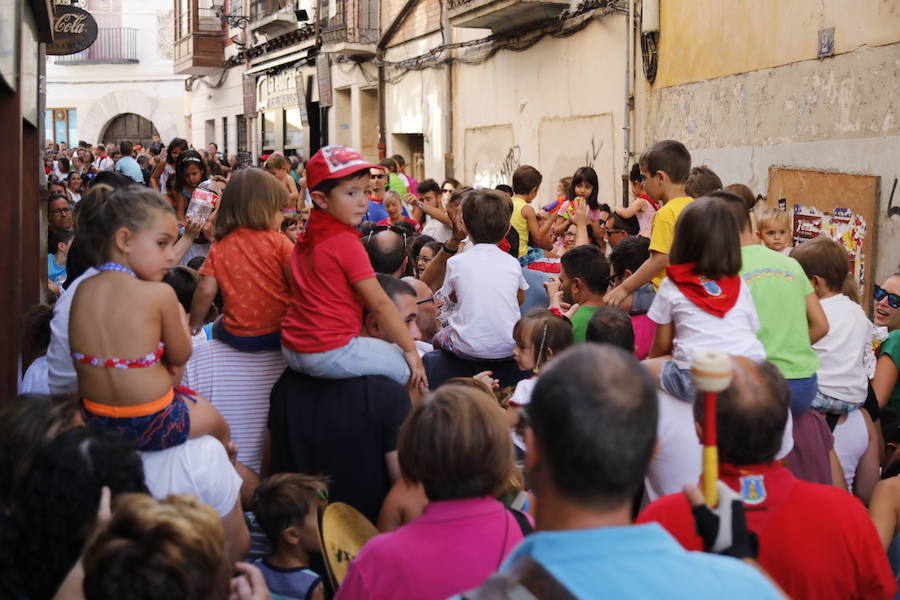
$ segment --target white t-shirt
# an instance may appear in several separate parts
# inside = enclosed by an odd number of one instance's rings
[[[526,406],[530,404],[534,389],[538,381],[538,376],[534,376],[527,379],[522,380],[518,382],[512,397],[510,399],[510,404],[518,406]]]
[[[426,215],[426,222],[423,227],[421,233],[430,236],[440,243],[445,243],[449,240],[452,233],[452,230],[437,219]]]
[[[110,157],[106,156],[108,157],[98,158],[93,162],[93,167],[100,171],[113,170],[115,165],[114,161]]]
[[[721,318],[704,311],[688,299],[670,279],[666,278],[662,283],[647,314],[650,319],[660,325],[674,323],[673,360],[678,368],[689,370],[694,352],[698,350],[718,350],[731,355],[743,356],[755,360],[764,360],[766,356],[765,349],[754,333],[761,327],[750,291],[746,284],[741,279],[739,296],[735,305]]]
[[[837,399],[860,404],[864,403],[867,396],[868,382],[865,371],[864,358],[871,335],[871,325],[862,308],[845,295],[840,294],[819,301],[829,322],[829,332],[811,347],[819,357],[820,365],[817,372],[819,389],[822,393]]]
[[[517,291],[529,289],[518,261],[492,244],[476,244],[463,254],[451,257],[447,262],[445,279],[441,292],[446,297],[455,292],[457,300],[457,308],[449,318],[449,324],[453,329],[453,341],[463,353],[476,358],[497,359],[510,357],[515,344],[512,334],[513,329],[520,316]]]
[[[869,442],[869,434],[861,408],[849,412],[844,422],[837,425],[833,431],[834,441],[834,449],[840,462],[849,491],[853,493],[853,485],[857,468],[862,457],[868,448]]]
[[[19,386],[18,394],[50,394],[48,382],[48,366],[46,356],[41,356],[34,360],[27,369]]]
[[[82,281],[101,272],[92,267],[75,280],[68,289],[64,291],[55,304],[53,310],[53,317],[51,323],[51,339],[46,356],[48,367],[48,382],[51,393],[56,394],[71,394],[78,391],[78,381],[74,364],[71,357],[69,342],[69,317],[72,302],[78,287]]]
[[[223,416],[231,429],[231,437],[238,450],[238,459],[252,470],[259,472],[261,463],[263,440],[267,425],[270,392],[275,383],[287,366],[280,350],[273,350],[257,352],[241,352],[218,340],[212,340],[194,346],[192,356],[186,364],[182,381],[184,385],[207,397]]]
[[[651,459],[645,480],[645,504],[653,501],[662,496],[681,492],[684,485],[688,483],[696,485],[702,472],[702,446],[697,436],[692,404],[678,399],[658,389],[659,411],[657,430],[658,450]],[[783,459],[793,448],[792,419],[789,409],[780,447],[775,459]]]
[[[204,503],[209,504],[222,518],[230,513],[238,501],[242,480],[229,460],[226,450],[216,438],[207,435],[190,439],[183,444],[159,451],[149,452],[141,452],[147,487],[152,495],[157,498],[163,498],[171,494],[192,494]]]

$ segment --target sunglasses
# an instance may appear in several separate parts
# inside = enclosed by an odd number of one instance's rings
[[[893,308],[900,308],[900,295],[888,292],[875,284],[873,296],[876,303],[886,298],[887,298],[889,305]]]
[[[449,194],[453,192],[455,190],[451,189],[444,189],[443,188],[442,193]]]
[[[383,179],[387,176],[384,174],[375,174],[370,176],[373,179]]]
[[[426,299],[420,300],[416,302],[416,306],[420,305],[431,302],[431,303],[435,302],[435,300],[433,296]]]
[[[387,231],[391,231],[397,234],[403,236],[404,244],[406,243],[407,233],[405,229],[391,225],[375,225],[371,230],[369,234],[367,235],[365,244],[368,246],[370,242],[373,235],[380,232]]]

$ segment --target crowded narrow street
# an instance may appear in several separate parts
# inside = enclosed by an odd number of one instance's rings
[[[896,599],[900,574],[900,0],[0,0],[0,236],[6,285],[0,304],[0,600],[203,600],[684,599]]]

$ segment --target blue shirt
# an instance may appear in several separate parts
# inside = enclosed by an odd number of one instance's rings
[[[135,159],[129,156],[124,156],[115,164],[115,171],[120,172],[129,177],[137,183],[142,184],[144,183],[143,173],[142,172],[139,165]]]
[[[265,579],[267,587],[271,593],[285,599],[305,599],[309,593],[320,581],[319,575],[307,568],[303,567],[288,569],[277,567],[267,562],[265,558],[255,560],[251,563],[260,569]]]
[[[734,600],[749,599],[760,600],[781,598],[777,591],[760,572],[751,566],[730,557],[687,551],[657,523],[643,525],[560,531],[541,531],[528,536],[509,556],[501,571],[519,556],[526,555],[536,560],[578,599],[631,599],[664,598],[671,600],[729,599]]]
[[[67,277],[67,269],[66,265],[57,265],[55,262],[55,254],[48,254],[48,279],[56,284],[61,280],[65,281]]]

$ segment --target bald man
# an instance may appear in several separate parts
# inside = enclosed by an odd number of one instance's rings
[[[392,228],[386,229],[382,226],[377,226],[368,234],[363,236],[361,240],[369,256],[373,268],[376,273],[382,273],[394,277],[398,277],[407,269],[408,257],[404,236]]]
[[[731,386],[719,395],[717,413],[720,480],[737,492],[745,503],[748,528],[759,536],[759,563],[790,597],[823,599],[870,598],[886,599],[894,597],[897,587],[878,534],[863,505],[846,491],[830,486],[798,480],[775,459],[786,423],[791,392],[779,370],[769,362],[755,363],[748,359],[735,357],[733,361],[733,380]],[[681,493],[661,498],[648,506],[637,518],[638,523],[659,522],[688,550],[702,550],[703,544],[696,531],[690,505]],[[703,403],[698,396],[693,407],[698,437],[702,437]]]
[[[441,328],[441,325],[437,318],[438,311],[440,307],[430,287],[425,283],[420,280],[413,277],[404,277],[402,280],[412,286],[416,293],[416,319],[421,335],[421,341],[428,343]]]

